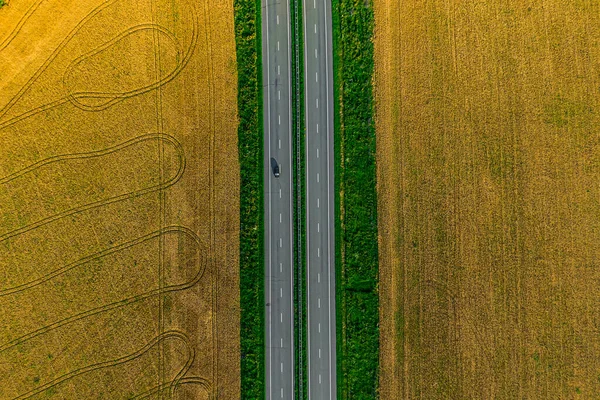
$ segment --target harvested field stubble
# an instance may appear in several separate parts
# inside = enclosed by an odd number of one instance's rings
[[[236,127],[236,67],[232,4],[209,0],[65,1],[22,0],[0,10],[0,280],[0,399],[95,399],[168,398],[193,399],[239,397],[239,294],[238,287],[239,176]]]
[[[596,1],[514,1],[494,2],[419,0],[401,1],[375,0],[376,28],[376,78],[381,300],[381,398],[468,399],[529,399],[596,398],[600,392],[600,105],[600,4]]]

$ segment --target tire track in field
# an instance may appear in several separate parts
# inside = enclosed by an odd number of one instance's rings
[[[155,387],[150,390],[135,397],[131,400],[142,400],[158,394],[166,389],[173,389],[171,392],[171,399],[173,399],[173,395],[181,386],[186,385],[197,385],[209,395],[210,395],[212,388],[210,382],[203,378],[194,376],[196,377],[185,377],[180,379],[176,383],[175,380],[168,382],[166,382],[159,386]]]
[[[161,289],[155,289],[148,291],[111,303],[72,315],[68,317],[30,332],[1,345],[0,343],[0,353],[48,332],[58,328],[100,313],[119,308],[151,298],[168,293],[177,292],[194,287],[202,279],[208,263],[208,258],[202,248],[200,239],[196,233],[186,227],[178,226],[177,229],[193,240],[197,247],[199,259],[198,260],[199,268],[195,276],[189,281],[179,284],[174,284],[165,286]]]
[[[68,103],[81,110],[93,112],[102,111],[122,101],[157,89],[175,79],[187,65],[196,49],[199,37],[198,16],[194,6],[185,1],[191,16],[191,30],[183,35],[190,41],[189,46],[184,50],[176,35],[158,24],[140,24],[131,26],[108,41],[71,61],[62,77],[65,96],[9,118],[5,117],[22,99],[78,33],[91,21],[119,0],[106,0],[83,18],[28,81],[0,112],[0,131],[28,118]],[[167,37],[176,50],[176,67],[163,77],[159,75],[156,81],[129,91],[77,91],[69,86],[68,79],[80,65],[130,36],[142,31],[151,31]],[[12,287],[0,288],[0,297],[16,294],[46,283],[59,276],[93,261],[121,252],[153,239],[172,233],[181,233],[192,238],[198,248],[198,263],[200,267],[192,280],[183,283],[170,285],[155,289],[73,315],[28,333],[0,346],[0,353],[60,327],[108,311],[120,308],[155,297],[188,289],[196,285],[202,278],[209,263],[213,268],[212,296],[213,370],[213,380],[217,377],[216,367],[216,317],[217,301],[216,294],[217,268],[212,259],[214,248],[214,201],[211,193],[211,222],[210,258],[202,252],[200,239],[196,233],[184,226],[172,225],[138,238],[87,256],[59,268],[43,276]],[[47,158],[0,179],[0,185],[8,183],[22,176],[35,172],[45,166],[69,160],[89,159],[111,154],[144,141],[157,140],[161,147],[166,144],[174,148],[177,154],[178,169],[175,175],[153,186],[92,202],[46,217],[36,222],[0,235],[0,243],[63,218],[89,210],[166,189],[179,181],[184,174],[186,162],[183,146],[173,137],[162,132],[140,136],[112,147],[92,152],[65,154]],[[124,357],[78,369],[51,381],[41,387],[18,396],[14,400],[27,399],[69,380],[93,371],[123,364],[140,357],[154,346],[162,346],[166,340],[175,339],[184,340],[191,356],[175,379],[169,382],[165,382],[136,398],[147,398],[169,389],[170,399],[176,394],[176,390],[184,385],[196,385],[212,396],[213,385],[202,377],[184,377],[194,361],[194,348],[182,332],[168,331],[161,334],[139,351]],[[14,29],[0,44],[0,52],[11,43],[44,0],[38,0],[27,12],[17,24]],[[208,83],[211,88],[211,163],[214,167],[214,92],[211,84],[212,69]],[[214,186],[214,175],[211,168],[210,181]],[[101,101],[92,105],[93,101]]]
[[[57,386],[67,381],[90,372],[117,366],[130,362],[139,358],[149,351],[153,347],[167,340],[171,339],[181,341],[185,346],[188,354],[185,364],[178,373],[174,380],[170,384],[171,393],[173,393],[180,380],[189,370],[195,358],[195,350],[191,345],[188,337],[183,332],[172,330],[164,333],[156,337],[142,348],[135,352],[126,356],[112,360],[87,366],[73,371],[51,381],[37,388],[12,399],[15,400],[23,400],[28,399],[40,393]]]
[[[188,5],[192,18],[190,43],[183,58],[177,61],[177,67],[166,76],[154,83],[126,92],[103,93],[99,92],[67,92],[65,97],[34,108],[26,112],[2,121],[6,115],[19,100],[23,97],[63,50],[77,34],[91,19],[99,14],[105,9],[114,3],[122,0],[108,0],[89,13],[71,32],[21,89],[0,112],[0,130],[7,128],[23,120],[45,111],[55,108],[64,104],[69,103],[80,109],[87,111],[102,111],[124,100],[149,92],[170,82],[178,76],[187,65],[191,58],[197,45],[199,28],[197,14],[193,6]],[[65,79],[70,68],[90,56],[101,51],[127,36],[140,30],[154,29],[176,40],[175,35],[165,28],[151,24],[138,24],[125,30],[112,39],[80,57],[76,58],[63,74],[63,87],[66,87]],[[79,100],[92,98],[108,99],[108,101],[99,105],[87,105]]]
[[[14,286],[6,288],[0,288],[0,298],[25,291],[45,283],[76,268],[108,256],[119,253],[154,239],[173,233],[181,233],[185,234],[189,233],[179,226],[169,226],[146,235],[119,245],[111,247],[80,259],[74,262],[61,267],[39,278]]]
[[[69,209],[60,213],[49,216],[38,221],[0,235],[0,243],[12,238],[53,222],[63,218],[83,212],[92,209],[104,206],[121,201],[138,197],[170,187],[180,180],[185,170],[186,161],[183,148],[179,142],[172,136],[165,134],[156,133],[140,136],[115,146],[93,152],[60,155],[40,161],[12,174],[0,179],[0,185],[5,184],[19,177],[43,167],[47,165],[66,160],[87,159],[101,157],[105,155],[111,154],[145,141],[156,140],[167,143],[175,149],[178,160],[178,171],[169,179],[156,185],[89,203]]]
[[[5,38],[0,44],[0,53],[7,47],[11,44],[14,39],[19,33],[25,24],[34,13],[45,0],[37,0],[26,12],[23,16],[17,23],[14,28]]]

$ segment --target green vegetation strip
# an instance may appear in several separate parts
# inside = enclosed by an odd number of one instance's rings
[[[260,34],[260,0],[234,0],[236,41],[238,69],[238,109],[240,122],[238,130],[239,154],[241,167],[240,218],[240,275],[241,317],[241,399],[259,399],[265,397],[264,332],[264,263],[263,190],[262,159],[263,135],[260,60],[261,39]]]
[[[7,5],[7,2],[4,0],[0,0],[0,8],[1,8],[6,5]]]
[[[290,4],[290,11],[292,38],[292,63],[294,77],[298,76],[298,80],[292,78],[292,132],[294,147],[293,159],[294,169],[294,197],[295,201],[294,216],[295,223],[294,228],[295,236],[294,240],[295,254],[295,294],[294,298],[295,320],[295,361],[296,381],[295,386],[296,398],[301,399],[307,398],[307,350],[306,345],[307,341],[306,296],[306,268],[305,245],[306,241],[305,220],[306,213],[305,204],[305,132],[304,87],[304,57],[302,0],[293,0]]]
[[[374,108],[372,81],[374,66],[373,42],[374,14],[369,0],[333,0],[334,38],[334,63],[336,110],[336,176],[339,210],[337,231],[339,247],[337,254],[338,276],[338,381],[339,397],[343,399],[372,399],[378,397],[379,342],[378,309],[378,253],[376,183]]]

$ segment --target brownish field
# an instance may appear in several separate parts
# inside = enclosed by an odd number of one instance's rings
[[[599,399],[600,393],[600,5],[598,1],[506,1],[376,0],[376,68],[381,294],[381,399]]]
[[[0,10],[0,399],[202,399],[239,398],[239,296],[238,285],[239,173],[237,153],[236,68],[232,3],[214,0],[189,1],[185,0],[14,0]]]

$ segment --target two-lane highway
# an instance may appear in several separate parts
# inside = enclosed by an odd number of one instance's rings
[[[307,267],[307,310],[308,332],[307,336],[308,398],[314,400],[335,399],[337,394],[336,373],[335,261],[334,166],[333,59],[331,4],[331,0],[303,0],[304,20],[304,68],[306,132],[306,201],[307,243],[306,247]]]
[[[289,5],[287,0],[262,0],[262,41],[264,134],[265,230],[265,264],[266,380],[266,399],[294,399],[295,362],[294,357],[294,309],[293,297],[294,293],[293,242],[292,166],[291,103],[291,70]],[[275,178],[273,171],[274,163],[279,166],[280,176]]]

